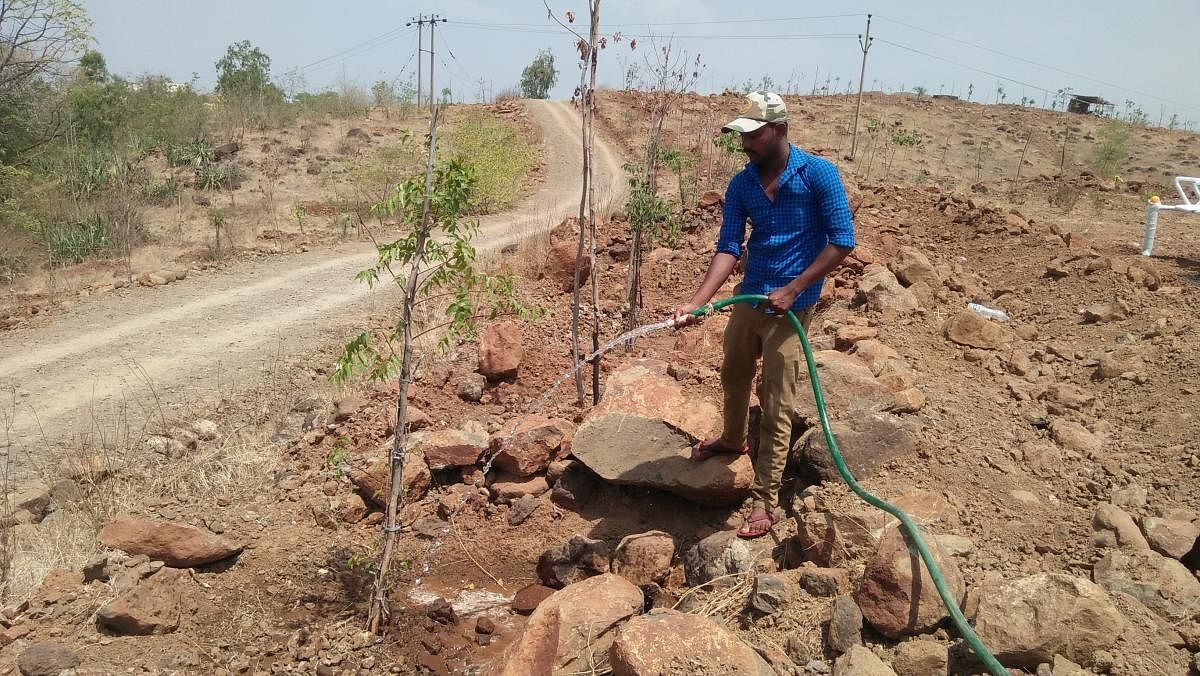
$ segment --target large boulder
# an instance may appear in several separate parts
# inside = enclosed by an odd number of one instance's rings
[[[885,532],[876,551],[867,564],[856,599],[866,621],[880,633],[892,639],[930,631],[949,615],[923,560],[918,555],[916,548],[909,545],[900,528],[892,528]],[[953,558],[944,554],[934,538],[925,541],[940,571],[948,589],[957,603],[961,603],[965,590],[965,583]]]
[[[676,548],[674,538],[669,534],[662,531],[651,531],[627,536],[620,541],[615,551],[612,563],[612,571],[639,585],[654,583],[662,583],[670,571]]]
[[[823,391],[827,411],[834,419],[854,417],[869,413],[886,411],[894,406],[896,401],[893,392],[887,385],[876,378],[869,364],[858,356],[831,350],[814,351],[814,359],[819,381]],[[806,370],[801,374],[801,389],[796,404],[795,416],[810,423],[816,421],[817,414]]]
[[[454,429],[437,430],[416,432],[409,435],[408,440],[409,447],[413,452],[422,454],[431,470],[442,470],[457,467],[468,467],[476,464],[488,445],[488,439],[480,434]]]
[[[580,426],[572,443],[572,454],[603,479],[611,483],[666,490],[701,504],[714,505],[736,504],[745,498],[753,481],[753,468],[748,455],[721,455],[699,463],[690,460],[690,445],[711,434],[722,418],[717,407],[710,402],[684,396],[682,386],[667,374],[667,364],[654,360],[638,360],[617,368],[609,377],[601,404],[593,409]]]
[[[752,567],[756,558],[756,545],[738,537],[736,531],[728,530],[718,532],[703,539],[684,552],[682,559],[688,585],[696,586],[730,575],[748,572]]]
[[[794,550],[800,560],[812,562],[821,567],[835,567],[842,566],[871,554],[877,546],[878,539],[869,514],[853,514],[841,512],[805,512],[796,517],[797,533],[794,544]],[[792,561],[791,565],[799,565],[800,561]]]
[[[499,659],[482,672],[489,676],[526,676],[532,674],[571,673],[580,672],[583,666],[605,654],[611,646],[619,624],[641,610],[644,603],[643,593],[639,588],[620,576],[608,573],[573,584],[541,601],[518,636]]]
[[[872,310],[880,312],[889,311],[900,313],[912,312],[919,308],[919,303],[915,295],[901,284],[892,272],[881,266],[867,266],[859,283],[857,294],[857,301],[865,304]]]
[[[371,503],[381,508],[386,507],[390,483],[390,462],[384,457],[352,462],[349,468],[349,474],[351,481],[363,496]],[[418,500],[425,496],[431,486],[432,474],[424,456],[418,453],[405,452],[401,487],[407,501]],[[390,450],[390,441],[384,446]]]
[[[1093,565],[1093,580],[1109,592],[1124,592],[1135,598],[1145,606],[1168,620],[1181,621],[1195,618],[1200,608],[1200,581],[1179,561],[1165,557],[1156,552],[1147,549],[1133,552],[1111,551]]]
[[[683,613],[670,609],[654,609],[647,614],[633,618],[621,627],[609,652],[610,664],[614,676],[647,676],[654,674],[699,673],[751,676],[773,676],[776,672],[755,650],[743,642],[733,633],[710,618]],[[698,656],[702,656],[703,670],[689,668]]]
[[[982,586],[977,592],[978,604],[974,616],[974,627],[981,640],[1002,663],[1033,670],[1041,663],[1050,662],[1058,654],[1085,666],[1091,664],[1095,652],[1112,648],[1124,626],[1124,621],[1105,591],[1089,581],[1068,575],[1043,573],[998,584]]]
[[[100,608],[96,614],[97,622],[100,627],[117,633],[129,635],[146,635],[171,633],[177,630],[180,622],[182,588],[189,578],[185,572],[174,569],[164,569],[143,581]]]
[[[1146,517],[1141,520],[1141,527],[1150,546],[1153,550],[1174,559],[1181,559],[1193,549],[1200,538],[1200,529],[1193,522],[1177,519]]]
[[[489,380],[496,380],[516,377],[523,357],[522,332],[519,323],[512,321],[503,321],[486,327],[480,335],[478,354],[478,371]]]
[[[103,545],[135,555],[143,554],[154,560],[160,560],[173,567],[182,568],[203,565],[228,558],[242,552],[242,546],[217,535],[187,525],[127,516],[117,518],[105,524],[97,536]]]
[[[608,546],[604,541],[591,539],[579,534],[574,534],[567,542],[544,551],[537,562],[537,573],[542,583],[548,587],[562,588],[584,577],[608,572],[611,557]]]
[[[917,451],[917,428],[915,423],[887,413],[864,413],[852,420],[831,422],[831,428],[841,456],[852,474],[858,479],[869,478],[883,465],[895,459],[911,455]],[[823,480],[838,481],[840,476],[824,435],[820,429],[814,428],[798,441],[793,452],[807,472]]]
[[[936,269],[925,255],[917,249],[908,246],[900,247],[897,257],[888,265],[899,281],[907,287],[917,283],[923,283],[932,288],[942,287],[942,280]]]
[[[1010,350],[1013,339],[1011,333],[998,323],[989,320],[970,310],[963,310],[947,320],[943,325],[943,333],[949,340],[960,345],[989,350]]]
[[[888,267],[895,275],[902,285],[909,287],[919,282],[931,288],[936,288],[942,286],[942,276],[937,274],[937,270],[924,254],[911,246],[901,246],[900,251],[893,261],[888,263]]]
[[[563,292],[569,292],[573,291],[576,265],[577,243],[566,241],[553,244],[550,249],[547,262],[548,272],[557,283]],[[591,261],[585,250],[585,255],[580,258],[579,279],[580,288],[584,287],[591,273]]]
[[[1130,515],[1114,505],[1107,503],[1100,503],[1093,517],[1093,527],[1096,532],[1095,540],[1098,545],[1105,546],[1121,547],[1133,550],[1145,550],[1151,548]]]
[[[517,476],[528,476],[546,469],[552,461],[561,456],[564,443],[571,443],[575,430],[574,425],[566,420],[535,415],[510,419],[491,438],[491,449],[499,451],[494,460],[495,466]]]

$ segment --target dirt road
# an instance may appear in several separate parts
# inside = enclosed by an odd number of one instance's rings
[[[49,447],[75,444],[80,435],[113,429],[115,420],[128,413],[130,430],[141,430],[147,415],[157,418],[160,405],[170,417],[184,417],[186,403],[260,383],[273,366],[347,339],[355,318],[393,300],[385,285],[374,292],[354,280],[355,273],[369,265],[374,255],[370,245],[358,244],[234,265],[224,270],[194,273],[182,282],[155,288],[128,288],[84,304],[47,326],[0,335],[0,453],[7,453],[17,482],[32,478],[34,468],[47,460]],[[544,132],[545,182],[512,213],[483,218],[476,246],[482,251],[503,247],[535,232],[544,231],[578,211],[581,166],[580,117],[568,102],[531,100],[526,107]],[[597,207],[623,201],[625,185],[619,154],[597,136],[595,148]]]

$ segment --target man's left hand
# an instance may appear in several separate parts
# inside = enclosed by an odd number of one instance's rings
[[[791,289],[790,285],[774,290],[768,295],[767,302],[767,306],[776,313],[781,315],[790,310],[798,294],[798,292]]]

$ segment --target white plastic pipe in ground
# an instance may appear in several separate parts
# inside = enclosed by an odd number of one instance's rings
[[[1151,197],[1147,205],[1145,228],[1142,249],[1142,256],[1151,256],[1156,234],[1159,211],[1181,211],[1189,213],[1200,214],[1200,178],[1179,176],[1174,179],[1174,185],[1182,203],[1174,205],[1164,205],[1157,195]]]

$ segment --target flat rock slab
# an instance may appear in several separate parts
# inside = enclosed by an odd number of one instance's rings
[[[242,546],[221,537],[188,525],[132,517],[116,518],[105,524],[97,537],[106,546],[121,550],[134,555],[143,554],[154,560],[160,560],[173,567],[182,568],[207,564],[234,556],[242,551]]]
[[[753,469],[748,455],[718,456],[701,463],[690,461],[690,446],[711,433],[720,423],[720,412],[712,402],[685,395],[682,386],[667,374],[667,363],[643,359],[621,366],[610,375],[602,402],[579,427],[572,445],[572,454],[603,479],[612,483],[666,490],[698,503],[709,505],[737,504],[745,498],[753,481]]]
[[[690,447],[696,440],[661,421],[632,414],[612,412],[588,419],[582,426],[576,437],[573,450],[574,455],[603,479],[611,483],[666,490],[698,503],[708,505],[724,505],[737,504],[745,498],[753,481],[753,469],[749,455],[720,455],[700,463],[690,460]]]

